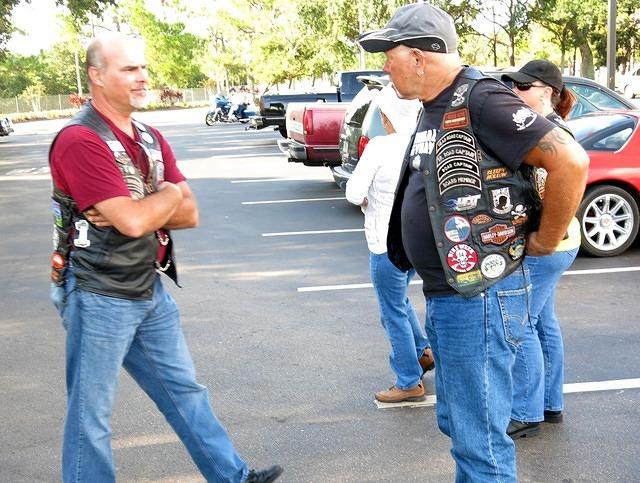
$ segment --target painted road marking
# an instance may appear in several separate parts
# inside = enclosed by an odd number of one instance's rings
[[[334,230],[315,230],[309,231],[287,232],[263,233],[262,236],[266,237],[289,236],[302,235],[329,234],[340,233],[363,232],[365,229],[336,229]]]
[[[268,178],[266,179],[258,179],[236,180],[232,180],[229,182],[233,184],[248,183],[272,182],[291,181],[324,181],[329,182],[330,180],[323,178]]]
[[[613,390],[636,389],[640,388],[640,378],[626,379],[590,382],[563,384],[563,394],[592,392]],[[378,409],[386,409],[402,407],[434,407],[437,401],[435,395],[427,395],[424,401],[417,402],[383,403],[373,399]]]
[[[297,287],[297,292],[313,292],[339,290],[345,290],[367,288],[373,288],[372,283],[362,283],[360,284],[326,285],[324,286]],[[610,273],[629,272],[640,271],[640,267],[622,267],[618,268],[592,269],[567,271],[562,275],[585,275]],[[418,285],[422,284],[422,280],[418,279],[410,281],[410,285]]]
[[[301,199],[279,200],[260,201],[242,202],[242,205],[251,205],[266,204],[289,203],[303,202],[318,201],[326,201],[341,200],[345,200],[345,197],[332,197],[330,198],[313,198]]]

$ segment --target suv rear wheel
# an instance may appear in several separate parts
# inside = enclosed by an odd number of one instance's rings
[[[616,186],[602,185],[590,189],[586,192],[578,210],[577,215],[581,229],[581,246],[583,250],[592,255],[602,257],[613,256],[623,253],[633,242],[638,232],[639,216],[638,204],[632,195],[623,189]]]

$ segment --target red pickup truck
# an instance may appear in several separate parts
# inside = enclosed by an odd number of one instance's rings
[[[287,106],[286,116],[287,140],[278,140],[278,145],[283,153],[287,155],[290,162],[300,162],[307,166],[335,166],[341,164],[341,159],[339,149],[339,136],[345,114],[349,104],[341,102],[291,103]]]

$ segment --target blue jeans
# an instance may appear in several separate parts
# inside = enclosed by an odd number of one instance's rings
[[[371,279],[376,291],[382,323],[391,346],[391,352],[389,358],[391,368],[396,375],[396,381],[395,386],[401,389],[408,389],[416,386],[421,381],[422,371],[418,359],[429,345],[429,341],[418,319],[407,295],[407,287],[415,271],[411,270],[407,272],[399,270],[388,258],[387,253],[377,254],[370,252],[370,271]]]
[[[236,452],[226,432],[213,413],[206,388],[196,382],[194,366],[182,332],[177,306],[170,294],[165,291],[159,278],[155,282],[153,299],[147,300],[127,300],[96,294],[77,288],[71,274],[62,295],[60,288],[54,288],[52,295],[57,307],[61,312],[66,333],[66,374],[68,403],[64,430],[62,468],[64,482],[112,482],[116,480],[111,444],[111,418],[120,369],[122,365],[155,403],[180,438],[204,477],[211,482],[241,482],[248,474],[247,466]]]
[[[526,260],[530,271],[530,276],[533,289],[530,304],[531,319],[538,337],[530,343],[522,346],[518,352],[514,369],[514,405],[511,418],[525,422],[543,421],[543,410],[559,411],[563,409],[564,355],[562,334],[555,310],[555,296],[556,288],[562,273],[570,267],[579,252],[577,248],[572,250],[559,252],[546,256],[527,256]]]
[[[529,328],[527,309],[527,293],[530,289],[525,265],[475,297],[467,298],[459,295],[427,297],[426,329],[436,360],[435,383],[437,401],[436,414],[440,430],[452,439],[452,455],[456,463],[456,482],[513,482],[517,479],[514,441],[506,433],[510,417],[512,398],[512,372],[517,346]]]

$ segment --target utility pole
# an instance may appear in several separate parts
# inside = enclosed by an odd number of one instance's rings
[[[617,4],[617,0],[609,0],[608,5],[607,54],[606,58],[607,76],[607,87],[614,89],[615,87],[616,59],[616,24]]]

